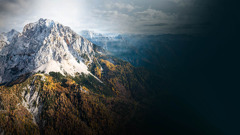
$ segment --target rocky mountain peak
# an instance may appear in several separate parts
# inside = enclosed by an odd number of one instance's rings
[[[0,41],[3,41],[8,43],[9,45],[9,43],[13,38],[13,37],[18,35],[20,33],[14,29],[10,29],[12,30],[8,32],[4,32],[0,34]]]
[[[16,36],[10,41],[8,46],[4,46],[0,51],[0,64],[2,65],[0,68],[0,83],[9,81],[18,76],[26,73],[33,72],[43,72],[48,73],[52,71],[57,72],[64,74],[75,75],[75,73],[83,73],[87,74],[91,73],[87,69],[87,64],[91,64],[93,58],[95,54],[93,47],[93,43],[75,33],[75,32],[68,27],[49,19],[41,19],[36,22],[25,25],[23,32]],[[14,33],[14,31],[10,31],[10,33]]]

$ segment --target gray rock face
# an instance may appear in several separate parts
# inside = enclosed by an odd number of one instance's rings
[[[49,73],[50,71],[59,72],[63,74],[66,73],[74,76],[76,72],[88,74],[91,73],[87,70],[87,66],[85,63],[91,64],[93,58],[95,54],[92,43],[86,39],[80,36],[73,31],[68,27],[48,19],[41,19],[36,22],[27,24],[24,28],[22,33],[11,32],[13,36],[9,36],[3,35],[0,41],[3,41],[0,47],[0,83],[8,82],[20,75],[31,72],[42,72]]]
[[[17,36],[17,35],[20,33],[15,30],[13,28],[12,30],[6,33],[1,33],[0,36],[0,51],[4,46],[9,45],[13,38]]]
[[[39,119],[39,114],[41,113],[43,105],[41,101],[41,98],[38,91],[39,91],[39,89],[37,90],[36,86],[32,85],[27,85],[24,89],[25,91],[22,92],[22,95],[23,99],[21,104],[33,115],[33,122],[36,124],[38,124],[40,120]],[[36,75],[32,83],[33,85],[36,78]],[[27,90],[28,88],[29,90],[28,92]]]

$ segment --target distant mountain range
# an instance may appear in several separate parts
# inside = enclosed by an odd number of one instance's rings
[[[126,40],[123,36],[124,35],[112,33],[106,34],[97,33],[93,31],[85,30],[84,30],[79,33],[79,34],[87,39],[93,43],[100,46],[109,51],[113,53],[119,51],[114,47],[120,46],[118,47],[122,47],[127,44],[128,44]]]
[[[181,56],[184,51],[189,51],[188,49],[184,50],[183,47],[188,47],[190,42],[194,37],[187,35],[173,35],[169,34],[157,35],[151,35],[129,34],[122,34],[110,33],[106,34],[98,33],[91,31],[85,30],[80,32],[80,36],[81,35],[93,43],[102,47],[107,50],[109,55],[115,56],[129,62],[133,65],[139,67],[144,67],[150,70],[153,70],[154,73],[168,76],[177,65],[176,64],[183,62],[175,59],[177,57],[183,60]]]

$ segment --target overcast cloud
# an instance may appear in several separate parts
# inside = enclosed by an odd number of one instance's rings
[[[206,0],[113,0],[42,0],[0,0],[0,32],[7,31],[13,28],[21,32],[26,23],[35,22],[40,18],[45,18],[52,19],[72,28],[76,32],[87,29],[99,32],[110,33],[112,32],[117,33],[127,33],[150,34],[182,34],[197,33],[207,22],[203,19],[206,11],[210,10],[211,4],[203,1]]]

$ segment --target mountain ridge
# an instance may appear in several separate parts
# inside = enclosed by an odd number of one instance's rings
[[[11,81],[15,77],[30,72],[44,72],[48,73],[52,71],[59,72],[63,74],[69,74],[73,76],[77,73],[83,73],[88,74],[90,73],[87,68],[88,65],[92,63],[93,56],[96,54],[93,48],[93,43],[84,38],[80,36],[68,27],[61,24],[52,20],[40,18],[37,22],[28,24],[24,26],[23,32],[11,37],[12,39],[8,38],[9,42],[5,42],[2,46],[0,51],[1,57],[0,56],[1,61],[0,74],[0,83]],[[7,40],[2,38],[1,42],[2,41]],[[16,72],[16,70],[19,71],[21,72]]]

